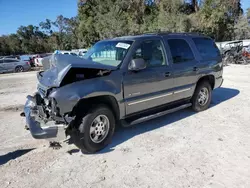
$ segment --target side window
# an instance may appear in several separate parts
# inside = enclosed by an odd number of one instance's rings
[[[168,42],[170,49],[173,60],[173,63],[181,63],[191,61],[195,59],[194,56],[194,55],[189,45],[185,40],[181,39],[169,39]]]
[[[5,62],[3,63],[12,63],[16,61],[14,60],[12,60],[8,59],[10,60],[7,59],[3,61]]]
[[[3,60],[0,60],[0,64],[3,63]]]
[[[134,59],[136,59],[141,58],[145,60],[147,64],[147,67],[161,66],[166,64],[166,62],[164,56],[164,48],[161,41],[159,40],[147,40],[149,41],[144,41],[135,51],[132,57]]]
[[[217,47],[213,41],[211,39],[207,38],[193,38],[193,40],[200,54],[203,59],[208,59],[215,58],[220,56],[220,53]]]

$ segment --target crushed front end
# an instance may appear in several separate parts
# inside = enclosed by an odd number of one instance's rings
[[[33,96],[27,96],[27,100],[24,108],[24,112],[26,119],[26,123],[33,137],[37,139],[49,139],[53,141],[60,141],[65,139],[67,135],[69,135],[71,130],[71,126],[74,122],[75,114],[76,110],[74,110],[81,98],[94,91],[94,84],[90,83],[88,89],[84,89],[84,81],[89,79],[102,77],[110,74],[111,70],[111,67],[80,58],[69,56],[55,54],[44,60],[43,64],[46,70],[38,72],[37,75],[38,84],[37,91]]]
[[[68,124],[64,118],[60,116],[57,105],[56,107],[56,103],[54,100],[50,100],[42,95],[39,91],[32,96],[27,96],[27,100],[24,109],[24,111],[26,119],[26,123],[33,137],[37,139],[47,139],[55,141],[60,141],[65,139],[66,138],[65,131],[67,127]]]

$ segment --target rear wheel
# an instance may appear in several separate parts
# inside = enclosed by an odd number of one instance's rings
[[[115,126],[115,119],[113,114],[111,110],[105,105],[99,105],[90,109],[87,113],[87,114],[82,117],[77,117],[78,121],[77,125],[78,129],[77,137],[73,138],[77,142],[76,145],[85,153],[94,153],[104,148],[111,142],[113,134],[114,134]]]
[[[25,69],[21,66],[17,66],[15,69],[15,72],[23,72],[24,70]]]
[[[204,82],[200,82],[197,86],[196,89],[192,98],[192,107],[194,111],[198,112],[206,110],[209,106],[211,102],[211,97],[212,91],[210,83],[206,81],[202,81]]]

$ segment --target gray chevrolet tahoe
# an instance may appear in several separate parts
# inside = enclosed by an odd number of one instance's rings
[[[24,110],[27,125],[33,137],[37,139],[61,140],[67,136],[71,137],[84,152],[93,153],[102,149],[110,143],[115,129],[119,125],[127,127],[139,123],[189,107],[198,112],[205,110],[210,106],[212,90],[221,86],[223,80],[222,76],[223,70],[222,61],[219,50],[211,38],[199,34],[187,33],[154,33],[135,36],[126,36],[98,42],[85,54],[84,59],[72,56],[58,55],[51,56],[44,64],[47,70],[37,73],[38,84],[37,91],[33,96],[27,96],[27,101]]]

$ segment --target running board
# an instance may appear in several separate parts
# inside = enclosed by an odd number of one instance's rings
[[[186,104],[185,104],[168,110],[159,112],[151,115],[142,117],[138,119],[134,120],[130,122],[128,122],[125,120],[122,121],[122,126],[125,127],[129,127],[133,125],[141,123],[147,121],[163,116],[167,114],[168,114],[184,109],[189,107],[193,105],[190,103]]]

